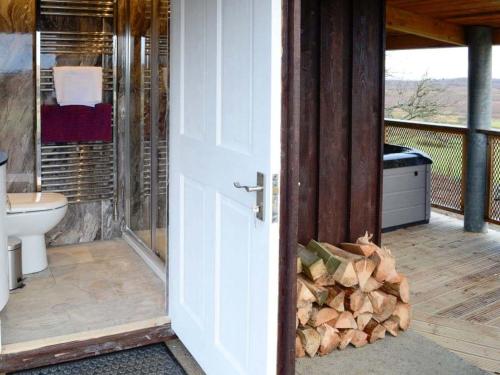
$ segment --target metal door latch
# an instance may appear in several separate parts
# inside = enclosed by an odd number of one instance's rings
[[[265,188],[262,186],[254,186],[240,185],[240,183],[238,182],[234,182],[234,186],[239,189],[243,189],[247,192],[256,192],[261,191]]]
[[[264,222],[264,174],[257,172],[257,185],[255,186],[242,185],[238,182],[233,183],[234,187],[238,189],[243,189],[247,192],[256,192],[256,205],[253,209],[256,215],[256,218]]]

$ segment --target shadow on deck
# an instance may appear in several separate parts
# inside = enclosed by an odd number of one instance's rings
[[[461,356],[467,361],[485,370],[500,373],[500,231],[493,229],[486,234],[463,233],[463,220],[433,211],[430,224],[417,226],[383,234],[383,244],[391,249],[397,260],[398,270],[409,277],[412,295],[413,315],[412,329]]]

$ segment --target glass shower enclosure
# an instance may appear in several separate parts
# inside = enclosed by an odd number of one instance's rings
[[[128,104],[129,124],[126,133],[126,154],[129,172],[126,184],[126,224],[129,234],[144,247],[150,250],[165,262],[167,247],[166,229],[167,225],[168,139],[168,110],[169,10],[169,0],[129,0],[128,56],[130,87]]]

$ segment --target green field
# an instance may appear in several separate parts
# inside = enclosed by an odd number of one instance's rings
[[[434,173],[449,177],[460,178],[462,171],[462,156],[463,140],[460,135],[419,130],[414,130],[402,128],[393,128],[389,127],[386,131],[386,140],[388,143],[412,147],[420,150],[428,154],[433,161],[432,169]]]

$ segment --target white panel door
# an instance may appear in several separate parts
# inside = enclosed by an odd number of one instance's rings
[[[208,374],[249,374],[254,375],[273,374],[276,370],[278,284],[278,222],[273,222],[272,177],[280,170],[281,82],[281,0],[172,0],[171,47],[169,234],[169,303],[173,329]],[[255,215],[256,193],[235,188],[233,183],[238,181],[243,185],[257,185],[257,171],[265,174],[264,221],[258,220]]]

